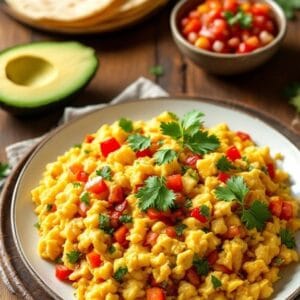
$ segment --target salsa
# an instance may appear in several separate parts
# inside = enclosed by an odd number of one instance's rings
[[[226,0],[206,0],[188,13],[181,21],[180,27],[182,35],[193,45],[201,49],[218,53],[241,54],[252,52],[259,48],[263,47],[272,42],[277,34],[277,26],[272,13],[270,6],[267,4],[254,1]]]

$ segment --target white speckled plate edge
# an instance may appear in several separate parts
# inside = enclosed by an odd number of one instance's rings
[[[297,164],[300,160],[300,153],[295,145],[279,132],[254,116],[255,112],[246,108],[244,113],[243,108],[239,107],[228,108],[227,103],[220,103],[207,99],[192,100],[187,97],[167,99],[154,99],[134,101],[117,105],[109,106],[91,113],[65,125],[58,129],[41,143],[30,157],[19,176],[14,192],[11,209],[11,219],[13,223],[13,238],[24,263],[32,274],[47,292],[55,299],[70,299],[74,291],[70,285],[55,280],[53,265],[41,259],[37,254],[36,248],[38,236],[32,225],[37,221],[34,214],[29,192],[37,183],[47,162],[56,160],[56,157],[75,144],[82,140],[85,134],[94,131],[104,123],[110,123],[123,116],[134,119],[148,119],[166,110],[175,112],[181,115],[185,112],[195,108],[206,113],[205,124],[209,126],[223,122],[228,123],[233,130],[241,130],[249,132],[259,145],[268,145],[285,155],[286,159],[283,164],[283,168],[292,174],[292,178],[294,182],[293,191],[299,198],[300,192],[300,179],[297,170]],[[296,279],[300,277],[300,266],[296,264],[285,269],[282,273],[283,278],[276,286],[277,293],[275,299],[293,299],[298,292],[299,284]],[[299,140],[294,136],[293,141],[298,144]],[[297,236],[298,245],[300,240]]]

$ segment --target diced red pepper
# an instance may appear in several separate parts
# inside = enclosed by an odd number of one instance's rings
[[[287,201],[283,201],[281,217],[281,219],[287,220],[287,221],[291,219],[292,217],[293,219],[293,207],[291,203]]]
[[[100,143],[100,148],[102,153],[104,157],[107,157],[110,153],[115,151],[119,149],[121,146],[118,141],[114,138],[110,138]]]
[[[251,10],[254,15],[257,15],[268,16],[270,12],[270,8],[267,4],[261,3],[254,3]]]
[[[68,269],[66,266],[62,265],[56,265],[55,270],[55,274],[58,279],[64,281],[68,280],[69,275],[73,273],[73,270]]]
[[[234,272],[225,266],[221,264],[215,264],[214,263],[213,268],[215,271],[219,271],[226,274],[230,274]]]
[[[80,202],[78,212],[81,217],[86,217],[87,212],[89,208],[85,202]]]
[[[186,277],[191,284],[197,287],[200,285],[200,279],[196,271],[192,268],[190,268],[186,273]]]
[[[51,207],[50,211],[53,212],[54,212],[58,209],[57,208],[55,204],[52,204]]]
[[[122,212],[125,210],[128,204],[127,200],[124,200],[123,202],[119,204],[114,207],[115,211]]]
[[[108,192],[108,188],[105,182],[101,176],[98,176],[91,179],[86,183],[85,188],[88,191],[99,195],[102,194],[107,194]]]
[[[223,172],[219,172],[218,179],[219,180],[224,183],[226,183],[231,176],[228,174]]]
[[[114,237],[115,239],[120,245],[125,246],[129,243],[128,242],[126,239],[127,233],[128,235],[129,230],[126,225],[121,226],[116,232],[115,230]]]
[[[102,264],[102,260],[99,254],[94,251],[93,251],[89,253],[88,252],[87,257],[88,261],[92,268],[96,268],[100,266]]]
[[[152,288],[148,288],[146,291],[146,299],[149,300],[165,300],[166,298],[164,291],[162,288],[154,287]]]
[[[234,161],[237,159],[240,159],[241,157],[240,151],[234,146],[230,147],[226,152],[226,155],[229,160]]]
[[[183,32],[186,36],[187,35],[191,32],[197,32],[199,31],[201,27],[201,23],[199,19],[190,19],[186,25],[185,26],[183,30]]]
[[[91,143],[95,138],[95,137],[91,135],[87,135],[85,138],[85,142],[87,143]]]
[[[113,185],[110,189],[109,197],[108,198],[108,202],[113,203],[117,203],[115,204],[122,203],[124,200],[124,192],[122,187],[118,185],[114,186]]]
[[[199,207],[195,207],[197,208],[193,208],[191,212],[191,216],[198,220],[202,223],[206,223],[207,222],[207,218],[201,214],[200,209]]]
[[[201,159],[201,156],[199,155],[191,155],[187,157],[185,161],[185,164],[193,168],[196,168],[196,164],[199,159]]]
[[[168,237],[172,238],[176,238],[177,236],[177,234],[175,228],[172,226],[168,226],[166,229],[166,233],[168,236]]]
[[[247,133],[241,131],[237,131],[236,134],[239,138],[243,141],[251,140],[251,136]]]
[[[269,175],[271,179],[274,179],[276,174],[275,172],[275,168],[273,163],[268,163],[267,166],[267,170]]]
[[[148,149],[141,150],[136,152],[136,156],[137,158],[146,157],[152,157],[152,153],[151,149],[147,148]]]
[[[282,211],[283,201],[280,199],[276,200],[274,200],[270,201],[269,205],[269,209],[272,214],[273,215],[278,217],[279,218],[280,218]]]
[[[78,173],[76,177],[77,180],[81,182],[87,182],[89,177],[89,176],[86,172],[82,171]]]
[[[158,233],[151,231],[149,231],[146,235],[144,243],[144,246],[149,246],[153,247],[155,244],[159,235]]]
[[[176,192],[181,192],[183,189],[182,176],[179,174],[175,174],[177,175],[171,175],[167,177],[166,184],[167,188],[172,190]]]
[[[147,211],[147,215],[150,219],[155,220],[162,220],[166,218],[167,217],[169,217],[169,213],[167,212],[165,212],[159,211],[153,208],[149,208]]]
[[[209,254],[207,258],[208,262],[210,265],[214,265],[218,259],[219,258],[219,254],[217,250],[212,251],[210,254]]]
[[[235,0],[224,0],[223,9],[225,11],[231,11],[229,12],[235,13],[237,10],[239,5],[237,1]]]

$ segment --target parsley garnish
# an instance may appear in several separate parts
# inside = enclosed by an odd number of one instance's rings
[[[275,0],[282,8],[287,18],[290,19],[294,18],[296,10],[299,9],[300,9],[300,1],[298,0]]]
[[[252,25],[253,20],[251,15],[246,13],[245,12],[240,10],[235,14],[229,11],[224,12],[224,16],[227,22],[230,26],[238,25],[243,29],[249,29]]]
[[[206,217],[209,218],[210,216],[210,210],[208,206],[206,205],[201,205],[200,210],[201,215]]]
[[[235,169],[235,166],[228,160],[226,156],[222,156],[218,161],[216,164],[217,169],[223,172],[230,171],[228,170]]]
[[[155,153],[154,158],[157,164],[160,165],[172,162],[174,160],[178,157],[178,153],[175,151],[171,149],[163,149],[159,150]]]
[[[96,170],[96,174],[99,176],[100,176],[105,179],[111,181],[112,179],[111,171],[112,173],[112,171],[110,167],[108,166],[104,166],[102,169],[98,170]]]
[[[202,124],[201,118],[203,117],[203,113],[194,110],[184,115],[181,121],[177,121],[166,123],[162,122],[160,127],[163,134],[172,137],[183,145],[183,147],[187,148],[193,152],[199,154],[205,154],[215,150],[219,147],[220,143],[218,139],[215,135],[209,135],[208,132],[200,131]]]
[[[7,177],[8,172],[9,168],[9,165],[6,163],[1,163],[0,161],[0,179],[2,179],[6,177]]]
[[[125,214],[123,216],[122,214],[119,218],[119,221],[122,223],[132,223],[133,219],[132,216]]]
[[[47,204],[46,209],[48,212],[51,211],[51,210],[53,206],[53,204]]]
[[[142,135],[138,134],[133,134],[128,137],[127,142],[128,142],[130,147],[135,151],[141,151],[146,149],[150,147],[151,143],[151,139]]]
[[[66,254],[67,258],[69,262],[69,263],[74,264],[79,260],[81,253],[79,251],[73,250]]]
[[[72,183],[74,188],[78,188],[81,187],[81,183],[79,182],[74,182]]]
[[[80,198],[80,201],[86,204],[87,205],[89,205],[90,197],[89,193],[87,192],[86,192],[82,194]]]
[[[281,241],[287,248],[292,249],[296,247],[295,237],[293,235],[288,229],[283,229],[283,227],[280,231],[279,236],[280,234]]]
[[[181,223],[181,224],[176,225],[175,228],[175,229],[177,236],[181,236],[183,235],[183,231],[187,228],[187,225]]]
[[[121,118],[119,121],[118,126],[119,124],[119,128],[120,126],[124,131],[129,133],[133,131],[133,124],[131,120],[125,118]]]
[[[149,70],[150,74],[156,76],[163,76],[164,74],[164,70],[162,65],[154,65],[156,66],[152,66]]]
[[[216,277],[217,276],[211,275],[211,281],[213,285],[214,289],[216,289],[222,286],[222,282]]]
[[[150,176],[145,182],[145,186],[139,189],[136,195],[138,199],[138,205],[141,210],[145,211],[149,208],[154,208],[161,211],[165,211],[170,208],[174,207],[174,201],[176,197],[173,191],[167,189],[166,185],[166,181],[164,177]]]
[[[112,234],[114,231],[115,230],[111,227],[110,222],[110,218],[106,215],[100,214],[99,217],[99,228],[104,231],[104,232],[108,234]]]
[[[289,103],[294,106],[295,106],[297,112],[300,113],[300,83],[294,82],[296,83],[292,83],[288,86],[286,88],[284,92],[285,95],[288,99],[289,97]]]
[[[113,278],[119,282],[121,282],[126,274],[128,273],[128,268],[126,267],[120,267],[120,269],[119,267],[115,273],[114,272]]]
[[[108,248],[108,252],[111,254],[113,254],[116,250],[115,246],[113,245],[112,245]]]
[[[193,265],[195,268],[199,276],[200,275],[206,276],[209,272],[209,264],[206,258],[200,258],[199,255],[194,255],[193,261]]]

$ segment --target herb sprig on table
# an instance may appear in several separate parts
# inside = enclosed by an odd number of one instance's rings
[[[7,177],[9,168],[9,165],[6,163],[4,163],[0,162],[0,180],[6,177]]]
[[[285,88],[284,93],[284,95],[289,99],[289,103],[295,107],[298,113],[300,113],[300,83],[296,82],[290,84]]]
[[[300,9],[300,0],[275,0],[275,2],[281,6],[285,14],[288,19],[291,19],[295,17],[296,10]]]

